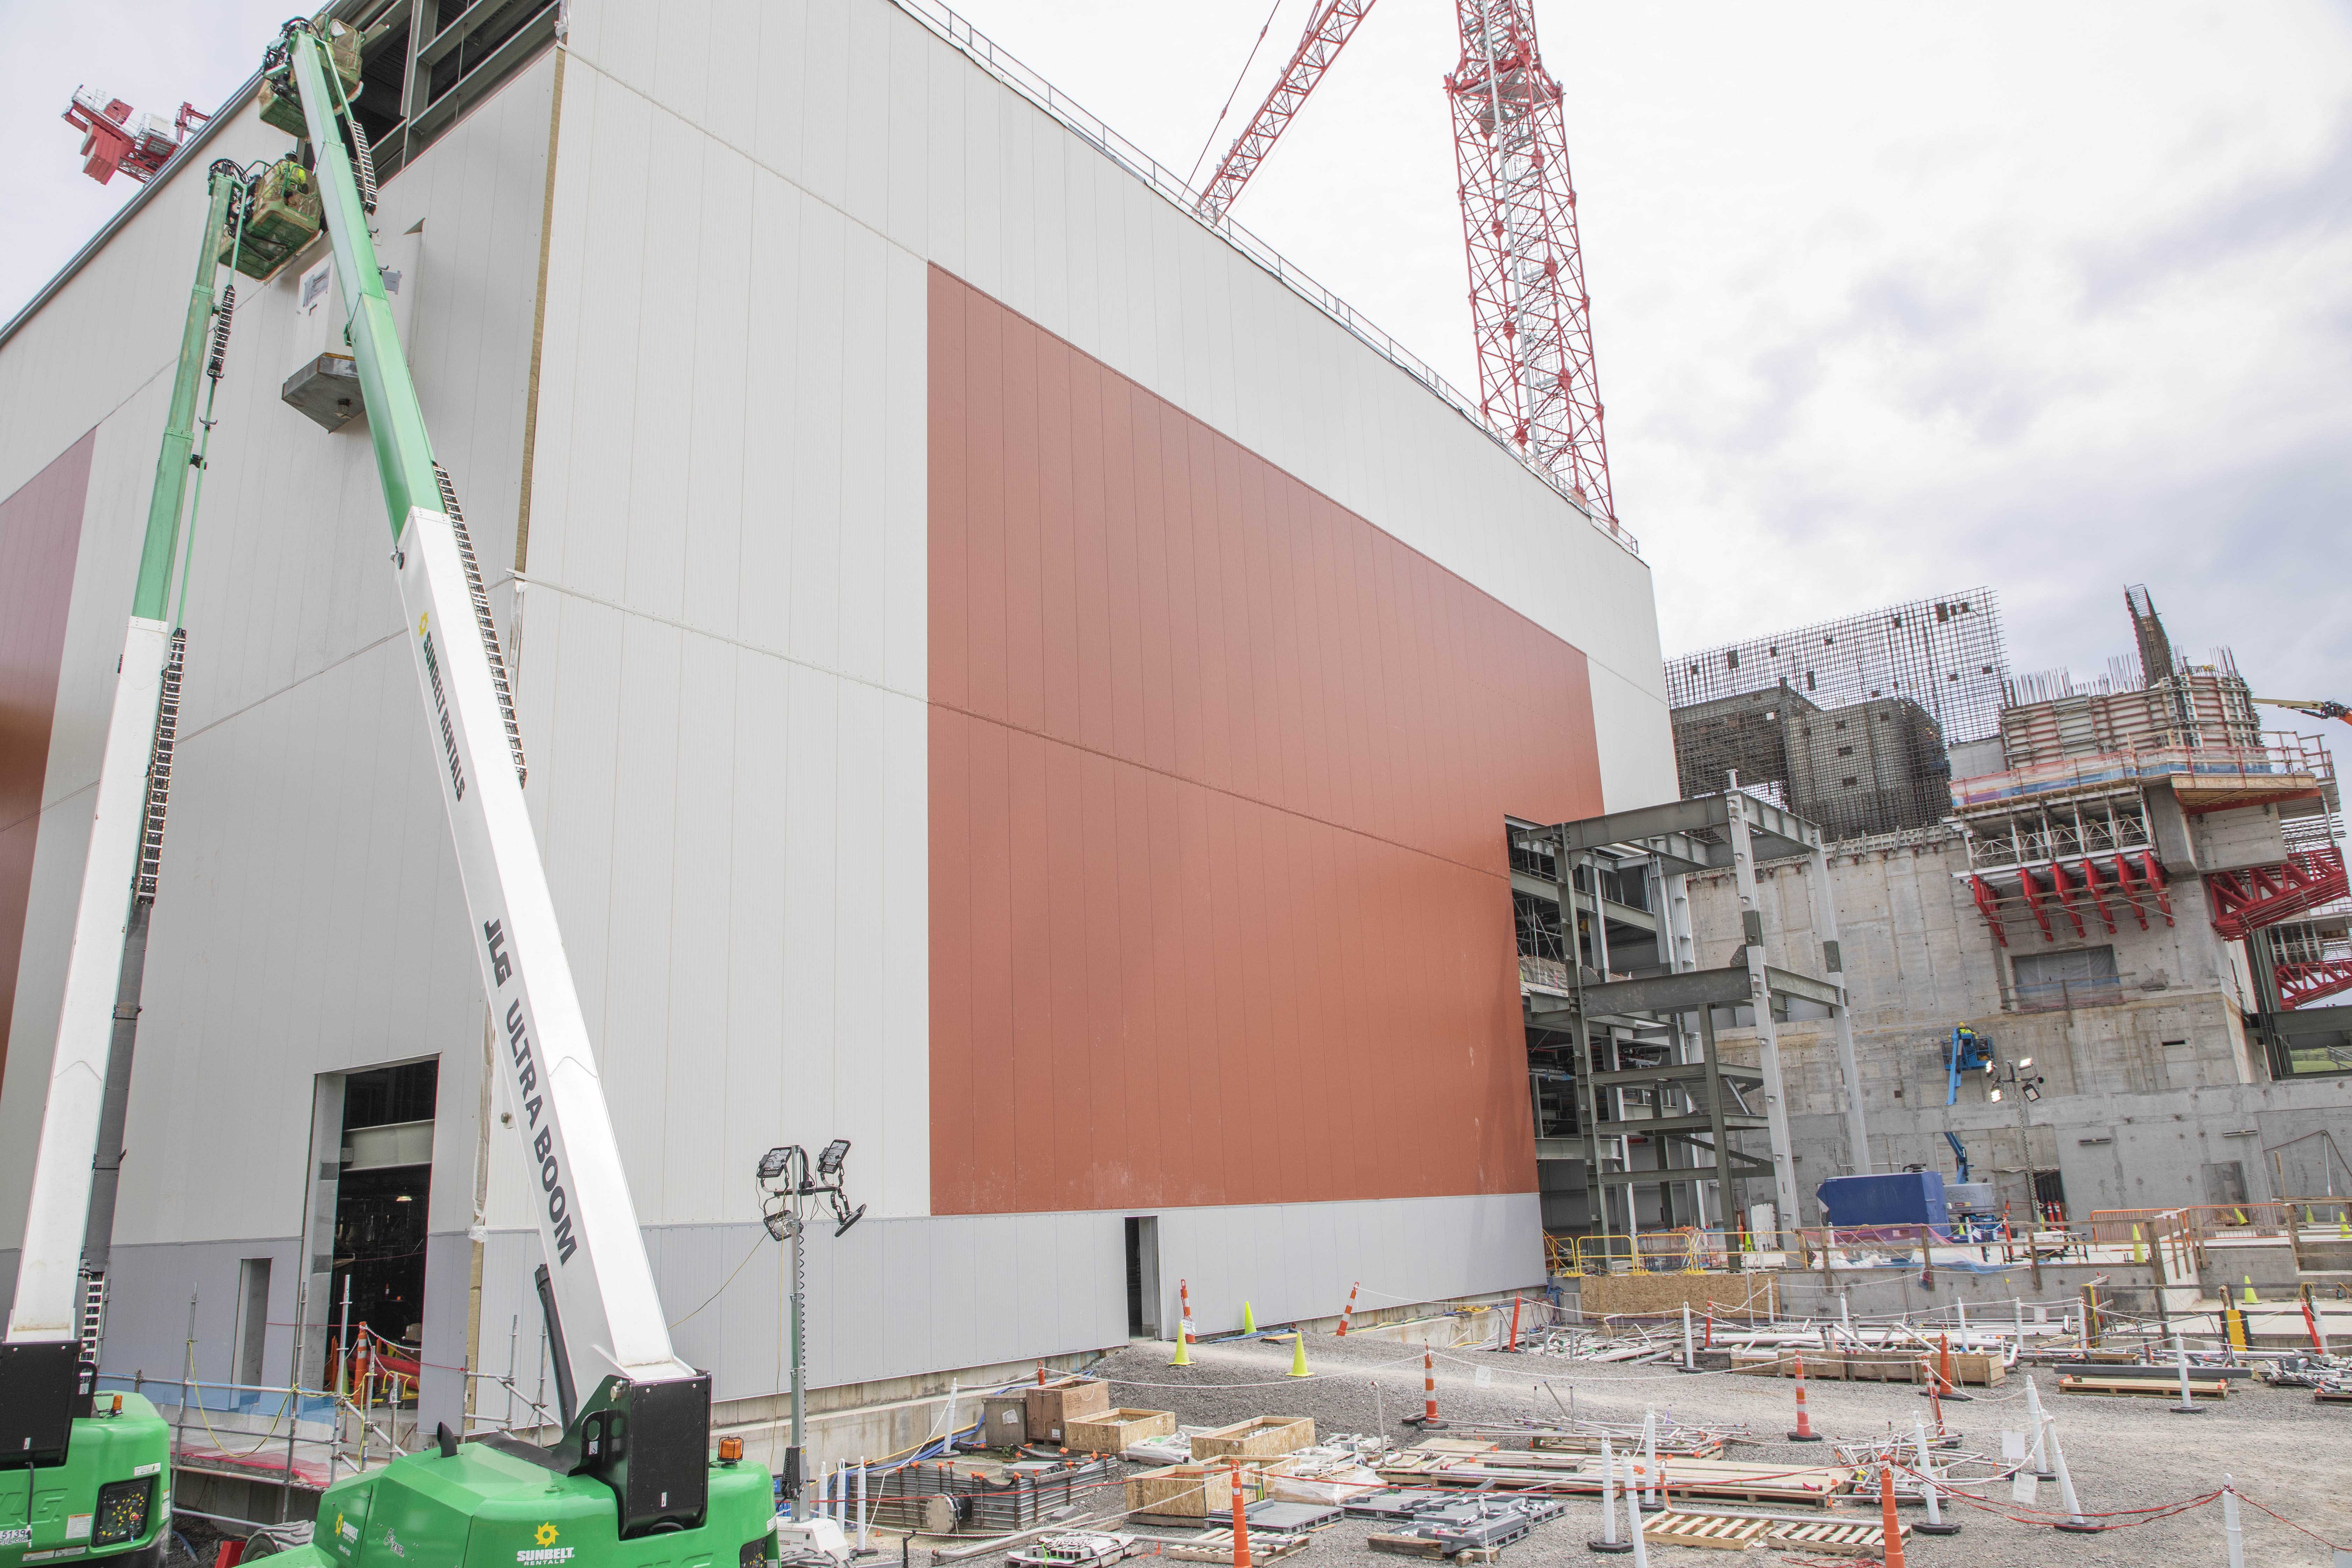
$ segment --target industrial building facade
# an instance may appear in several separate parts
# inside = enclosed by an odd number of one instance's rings
[[[1544,1272],[1504,820],[1558,821],[1672,798],[1675,782],[1648,569],[1400,354],[1237,236],[1202,224],[1124,147],[942,11],[879,0],[762,10],[743,27],[691,26],[654,8],[582,0],[406,143],[374,217],[427,419],[464,500],[515,668],[533,817],[679,1353],[714,1373],[721,1422],[761,1419],[785,1379],[782,1256],[760,1226],[751,1170],[767,1147],[845,1137],[861,1226],[810,1246],[812,1383],[916,1385],[1171,1330],[1179,1279],[1202,1322],[1328,1315],[1358,1280],[1377,1300],[1429,1300],[1530,1284]],[[484,1071],[485,1018],[399,628],[363,419],[330,433],[280,399],[280,384],[337,337],[319,252],[241,291],[188,591],[189,679],[128,1131],[105,1367],[263,1383],[317,1377],[347,1280],[373,1292],[376,1329],[420,1328],[426,1422],[462,1407],[466,1370],[529,1377],[538,1335],[526,1174]],[[10,986],[0,1103],[0,1243],[21,1221],[105,709],[208,162],[284,151],[241,101],[0,338],[0,620],[12,723],[0,775],[0,981]]]

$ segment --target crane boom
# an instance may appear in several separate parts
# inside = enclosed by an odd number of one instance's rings
[[[1319,0],[1285,70],[1203,188],[1197,209],[1212,222],[1218,221],[1232,205],[1329,68],[1377,0]]]
[[[309,130],[333,256],[352,309],[349,330],[394,548],[391,553],[468,913],[474,951],[497,1034],[505,1087],[539,1186],[538,1223],[572,1384],[584,1393],[614,1375],[639,1384],[694,1379],[697,1374],[673,1353],[596,1066],[509,746],[490,627],[477,615],[470,546],[448,509],[418,396],[395,331],[361,195],[337,118],[341,98],[317,34],[302,26],[285,35],[294,81]]]

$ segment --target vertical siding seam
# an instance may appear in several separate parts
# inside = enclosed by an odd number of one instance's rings
[[[526,395],[526,416],[522,446],[513,569],[519,575],[527,570],[538,423],[539,394],[552,236],[559,139],[565,65],[570,50],[561,44],[556,46],[541,220],[541,226]],[[513,654],[520,668],[520,647]]]

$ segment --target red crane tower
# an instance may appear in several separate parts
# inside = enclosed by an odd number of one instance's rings
[[[1463,56],[1444,84],[1452,108],[1482,414],[1533,460],[1569,484],[1600,521],[1616,527],[1565,133],[1560,85],[1542,68],[1530,0],[1454,0]],[[1213,222],[1224,216],[1376,1],[1317,0],[1297,51],[1203,189],[1198,209]]]
[[[1532,0],[1455,0],[1463,58],[1444,85],[1452,104],[1482,410],[1537,462],[1567,479],[1601,519],[1615,522],[1565,132],[1560,85],[1543,68],[1535,33]]]

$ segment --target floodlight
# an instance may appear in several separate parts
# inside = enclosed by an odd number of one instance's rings
[[[1996,1088],[1989,1091],[1989,1101],[1999,1102],[2003,1097],[2002,1090]]]
[[[832,1177],[839,1173],[851,1145],[848,1139],[835,1139],[821,1152],[818,1163],[818,1174]]]
[[[760,1160],[757,1169],[757,1178],[761,1181],[772,1181],[783,1173],[793,1150],[792,1146],[781,1146],[770,1149]]]
[[[2023,1087],[2023,1094],[2026,1100],[2030,1102],[2039,1100],[2042,1097],[2039,1089],[2032,1084],[2029,1083]]]
[[[2033,1066],[2033,1058],[2030,1057],[2020,1058],[2016,1065],[2021,1069],[2029,1068]]]
[[[860,1205],[855,1211],[841,1215],[836,1208],[838,1219],[836,1230],[836,1237],[845,1235],[863,1215],[866,1205]]]

